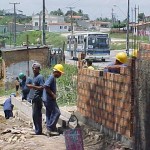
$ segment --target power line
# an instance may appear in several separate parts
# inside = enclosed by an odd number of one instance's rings
[[[14,6],[14,48],[16,45],[16,5],[21,3],[13,2],[15,3],[10,3],[8,4],[13,4]]]
[[[62,9],[66,8],[72,5],[76,4],[81,0],[78,0],[69,4],[63,8]]]

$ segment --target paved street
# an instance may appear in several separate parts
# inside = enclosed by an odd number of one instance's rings
[[[105,59],[107,60],[104,62],[98,61],[100,62],[93,62],[93,65],[99,68],[104,68],[105,67],[112,62],[116,61],[115,60],[115,57],[118,52],[127,52],[124,50],[111,50],[109,59]],[[66,57],[66,63],[74,65],[77,65],[77,61],[73,60],[70,60],[70,59]],[[128,53],[131,53],[131,49],[130,52]]]

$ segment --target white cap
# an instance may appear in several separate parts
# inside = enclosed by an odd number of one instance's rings
[[[40,68],[41,70],[41,65],[38,63],[33,63],[32,65],[32,69],[33,67]]]

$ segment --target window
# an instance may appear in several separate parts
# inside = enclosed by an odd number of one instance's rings
[[[78,44],[82,44],[84,41],[84,36],[83,35],[79,35],[78,38]]]
[[[67,26],[64,26],[64,29],[67,29]]]
[[[63,29],[63,26],[60,26],[60,29]]]
[[[38,26],[38,22],[35,22],[35,26]]]

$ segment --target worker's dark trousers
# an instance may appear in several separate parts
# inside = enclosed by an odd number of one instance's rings
[[[58,106],[55,100],[50,100],[52,101],[44,102],[44,104],[46,108],[46,125],[48,130],[52,131],[56,131],[56,125],[58,121],[60,115],[60,111]]]
[[[35,128],[35,133],[38,134],[42,134],[42,101],[43,100],[39,99],[35,101],[32,101],[32,113],[33,121]]]
[[[12,110],[6,110],[4,111],[5,115],[5,118],[8,119],[11,117],[13,117],[13,113]]]

